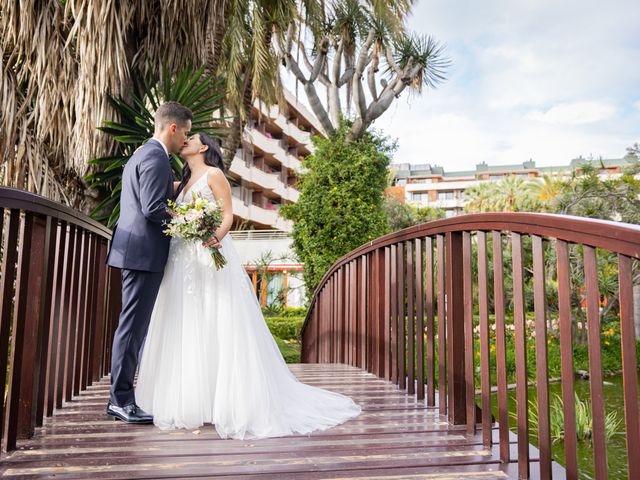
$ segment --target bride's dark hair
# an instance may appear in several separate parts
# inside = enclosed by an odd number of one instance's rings
[[[221,148],[218,140],[213,139],[204,133],[200,132],[198,134],[202,144],[208,146],[208,148],[204,153],[204,161],[206,165],[218,168],[224,172],[225,172],[225,166],[223,162]],[[183,168],[183,173],[181,181],[176,191],[175,196],[176,198],[191,178],[191,171],[186,161]]]

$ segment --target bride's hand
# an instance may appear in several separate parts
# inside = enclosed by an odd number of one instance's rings
[[[222,246],[216,235],[214,235],[202,244],[208,248],[214,248],[218,249]]]

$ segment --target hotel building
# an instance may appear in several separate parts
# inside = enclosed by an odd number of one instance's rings
[[[261,102],[256,101],[244,132],[242,146],[237,152],[228,172],[232,188],[233,208],[235,220],[234,225],[236,229],[245,229],[290,231],[292,226],[290,222],[280,217],[278,212],[282,205],[297,202],[299,195],[296,185],[301,168],[301,160],[314,151],[310,137],[321,134],[322,130],[314,116],[289,92],[285,92],[288,108],[287,112],[281,112],[277,105],[267,109]]]
[[[600,175],[609,176],[620,174],[621,170],[632,162],[634,157],[625,157],[620,159],[604,159],[590,160],[579,158],[572,160],[568,165],[560,166],[539,167],[531,160],[516,165],[489,165],[484,162],[477,164],[475,170],[446,172],[443,167],[427,164],[395,164],[390,166],[394,173],[394,187],[404,189],[404,199],[406,203],[443,209],[447,217],[464,214],[465,198],[464,193],[466,189],[484,182],[498,181],[510,176],[516,176],[528,178],[540,177],[544,175],[563,176],[569,175],[583,164],[589,162],[599,169]]]
[[[313,152],[312,135],[323,135],[321,128],[313,115],[286,90],[287,112],[283,112],[276,106],[268,108],[260,102],[255,102],[243,136],[242,147],[238,149],[229,170],[228,175],[231,184],[234,218],[234,230],[231,234],[259,301],[263,307],[279,302],[284,306],[302,306],[304,302],[303,265],[295,259],[291,246],[292,240],[289,234],[292,228],[291,222],[279,216],[280,206],[296,202],[300,195],[296,187],[301,169],[301,161]]]

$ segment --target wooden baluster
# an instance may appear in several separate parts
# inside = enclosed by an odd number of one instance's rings
[[[366,283],[367,296],[365,304],[365,312],[366,310],[365,319],[366,330],[365,343],[365,368],[368,372],[372,371],[371,355],[372,347],[371,345],[373,333],[372,328],[372,323],[373,309],[371,304],[374,300],[375,295],[372,290],[373,268],[373,256],[371,252],[365,255],[367,260],[366,267],[367,280]]]
[[[406,242],[407,268],[406,276],[407,280],[407,332],[406,336],[407,348],[407,370],[408,378],[407,380],[408,394],[413,395],[415,391],[414,350],[415,326],[414,295],[414,262],[413,241]]]
[[[91,384],[91,380],[92,372],[91,372],[93,339],[96,335],[95,329],[97,320],[94,313],[95,290],[97,281],[97,241],[97,237],[93,232],[90,236],[90,245],[87,296],[84,313],[86,320],[86,327],[83,344],[83,352],[81,389],[86,390],[87,386]]]
[[[340,293],[340,274],[339,269],[333,274],[333,282],[334,286],[333,293],[333,305],[334,311],[332,345],[332,363],[339,363],[340,332],[340,318],[339,314],[340,306],[339,297]]]
[[[371,263],[371,269],[370,290],[373,294],[370,296],[369,313],[369,347],[368,370],[377,376],[380,376],[379,367],[379,350],[378,346],[380,341],[379,335],[380,315],[380,305],[381,297],[379,277],[380,265],[380,250],[377,249],[370,253]]]
[[[439,413],[443,415],[447,413],[447,399],[446,380],[447,376],[446,351],[446,322],[445,299],[445,265],[444,260],[445,256],[444,247],[444,235],[437,235],[436,239],[437,275],[437,308],[438,358],[438,391]]]
[[[350,342],[351,314],[350,289],[351,284],[350,269],[350,262],[343,265],[344,273],[344,286],[345,290],[344,297],[344,323],[345,327],[344,334],[344,364],[350,364]]]
[[[550,423],[550,414],[548,384],[548,376],[546,312],[543,238],[533,235],[532,239],[533,269],[535,326],[536,348],[536,373],[538,418],[539,466],[541,479],[551,479],[551,446]]]
[[[344,277],[345,272],[343,268],[339,268],[337,271],[337,334],[337,354],[336,363],[344,363],[344,333],[345,335],[344,321],[345,317],[344,312],[344,297],[345,293],[344,284],[345,286]]]
[[[478,290],[479,316],[480,334],[480,353],[482,421],[482,427],[483,445],[491,448],[492,442],[491,384],[490,371],[490,330],[488,310],[488,273],[487,250],[486,232],[480,231],[477,234]]]
[[[16,277],[16,264],[18,260],[18,240],[20,232],[20,211],[10,209],[6,224],[2,232],[2,274],[0,279],[0,358],[4,359],[8,358],[10,334],[11,329],[14,292],[14,284]],[[0,401],[0,438],[4,438],[6,407],[4,401]],[[7,368],[0,368],[0,384],[4,399],[6,394],[5,390],[5,386],[7,382]],[[11,372],[14,365],[10,365]]]
[[[383,328],[381,358],[382,359],[381,372],[386,380],[390,380],[391,376],[390,363],[390,331],[391,327],[390,323],[391,309],[391,288],[390,284],[391,266],[391,247],[385,247],[384,252],[384,283],[383,296],[384,294],[383,315],[384,320],[382,327]]]
[[[415,268],[416,278],[415,282],[416,286],[416,329],[415,334],[417,370],[416,374],[417,380],[417,398],[422,401],[425,397],[424,380],[424,304],[423,265],[422,242],[419,238],[415,240]]]
[[[49,370],[49,359],[51,320],[55,274],[56,241],[58,228],[57,220],[50,217],[46,217],[44,234],[45,238],[44,247],[43,268],[40,299],[41,297],[41,307],[39,323],[42,329],[38,341],[38,359],[39,366],[37,370],[38,374],[37,396],[35,418],[35,426],[40,428],[43,424],[43,419],[45,412],[45,405],[47,394],[47,378]]]
[[[427,322],[426,326],[427,334],[426,346],[427,392],[427,406],[435,406],[435,337],[434,292],[434,272],[433,249],[433,241],[431,237],[425,238],[426,274],[426,308]]]
[[[398,264],[397,266],[398,280],[397,284],[398,288],[398,329],[397,333],[398,349],[398,385],[400,389],[406,389],[406,372],[405,349],[406,344],[405,323],[405,266],[404,245],[400,242],[397,246],[398,250]]]
[[[618,255],[619,271],[619,295],[621,326],[621,339],[623,370],[623,380],[625,411],[626,439],[628,466],[628,479],[640,478],[640,456],[638,452],[640,448],[640,423],[638,407],[638,391],[636,343],[634,320],[632,258],[622,255]]]
[[[466,424],[466,393],[464,361],[465,352],[464,333],[464,303],[463,292],[464,288],[462,256],[462,232],[447,232],[446,237],[446,278],[447,310],[446,318],[447,340],[447,370],[448,415],[449,421],[455,425]]]
[[[607,479],[607,461],[605,431],[605,414],[602,377],[602,363],[600,339],[601,334],[599,306],[600,298],[598,284],[598,277],[595,248],[584,245],[584,272],[586,291],[588,337],[590,379],[590,389],[592,409],[593,427],[592,443],[594,450],[594,471],[596,480]]]
[[[527,338],[525,316],[523,267],[522,256],[522,242],[520,234],[512,233],[512,269],[514,304],[515,348],[517,416],[518,462],[519,478],[529,478],[530,474],[529,457],[528,403],[527,380],[527,365],[526,342]]]
[[[56,362],[55,408],[62,408],[65,386],[66,371],[69,328],[69,318],[71,314],[71,307],[72,303],[71,299],[73,288],[72,284],[74,263],[73,259],[76,253],[76,228],[73,224],[68,226],[64,248],[63,273],[63,283],[61,289],[60,331],[59,331],[57,351],[58,355]]]
[[[390,353],[391,357],[391,380],[394,384],[398,385],[398,298],[398,278],[397,274],[398,264],[397,245],[391,245],[391,262],[390,267],[391,271],[390,288],[391,288],[390,295],[391,321],[390,319],[391,337]]]
[[[558,281],[558,306],[560,329],[560,341],[564,427],[565,468],[567,480],[578,480],[576,423],[575,406],[573,356],[572,321],[571,308],[571,288],[568,243],[562,240],[556,240],[557,271]]]
[[[360,329],[359,332],[359,346],[360,350],[359,355],[359,367],[366,368],[366,347],[367,331],[366,327],[367,307],[368,259],[366,255],[360,256],[360,301],[359,324]]]
[[[67,222],[60,221],[57,228],[56,244],[55,249],[55,266],[54,289],[52,294],[51,325],[49,343],[49,352],[46,387],[47,395],[46,407],[45,412],[46,416],[51,416],[53,413],[55,401],[57,378],[57,364],[59,356],[59,342],[61,323],[61,315],[62,303],[64,300],[63,293],[64,283],[64,256],[67,233]]]
[[[107,311],[105,317],[106,318],[105,333],[103,345],[104,350],[103,359],[103,371],[106,376],[110,373],[111,363],[111,352],[113,340],[113,334],[119,320],[119,312],[115,312],[116,307],[115,288],[121,290],[121,284],[117,282],[115,277],[119,276],[120,270],[108,267],[107,270],[107,300],[106,307]]]
[[[507,386],[506,347],[505,316],[504,289],[504,272],[502,234],[498,231],[492,231],[493,245],[494,299],[494,308],[496,331],[496,361],[498,392],[498,405],[499,439],[500,457],[502,462],[506,463],[510,461],[509,424],[509,416]]]
[[[93,311],[95,318],[95,334],[93,338],[92,355],[90,360],[91,382],[98,382],[101,376],[100,365],[100,357],[102,353],[101,347],[103,342],[105,325],[106,283],[106,267],[105,263],[106,257],[106,242],[102,239],[98,238],[97,252],[96,279],[96,286],[94,290]]]
[[[31,212],[25,212],[20,225],[20,232],[18,260],[11,345],[11,368],[9,376],[5,418],[4,439],[4,450],[8,451],[16,449],[16,440],[30,438],[35,431],[37,405],[34,401],[38,394],[40,358],[38,348],[41,331],[42,310],[42,285],[44,281],[44,269],[46,234],[46,218],[38,216]]]
[[[73,235],[74,243],[74,255],[70,260],[72,267],[72,274],[69,301],[68,324],[66,344],[66,355],[64,375],[65,384],[64,387],[64,398],[65,402],[71,402],[73,394],[73,383],[75,368],[75,351],[77,332],[78,314],[79,282],[82,263],[82,240],[83,232],[80,228],[76,228]]]
[[[76,308],[76,331],[74,361],[73,395],[78,396],[82,386],[83,350],[87,326],[86,307],[86,302],[88,294],[88,274],[90,270],[89,265],[90,234],[86,229],[83,233],[82,244],[82,257],[79,278],[79,291],[78,300]]]
[[[351,262],[351,305],[351,335],[350,339],[351,343],[350,364],[355,367],[357,360],[357,341],[358,299],[357,266],[358,262],[357,259]]]
[[[475,434],[476,430],[476,412],[475,389],[474,349],[473,314],[473,287],[472,264],[472,245],[470,232],[463,232],[463,263],[464,297],[465,335],[465,371],[466,393],[466,416],[467,433],[471,435]]]

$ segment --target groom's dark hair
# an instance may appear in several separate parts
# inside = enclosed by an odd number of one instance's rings
[[[188,108],[175,101],[168,101],[159,106],[155,114],[154,121],[156,130],[161,130],[171,123],[175,123],[181,127],[185,125],[187,121],[191,121],[193,117],[192,111]]]

